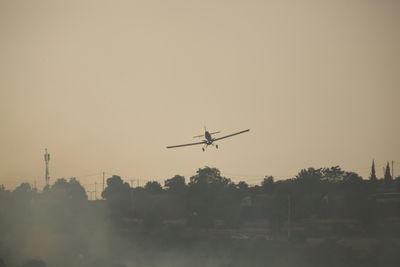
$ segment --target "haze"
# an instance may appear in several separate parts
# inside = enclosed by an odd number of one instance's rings
[[[274,175],[277,179],[293,177],[301,168],[339,165],[345,170],[357,172],[365,178],[369,175],[371,160],[375,158],[379,177],[387,161],[395,160],[395,175],[400,174],[400,128],[398,123],[400,91],[400,1],[210,1],[12,1],[0,0],[0,183],[13,187],[24,181],[44,182],[44,147],[51,153],[50,172],[52,179],[99,173],[104,171],[140,179],[162,181],[178,173],[189,178],[199,168],[206,166],[216,167],[233,180],[260,181],[264,175]],[[192,136],[204,133],[204,125],[210,131],[219,130],[224,134],[250,128],[250,133],[220,141],[218,151],[212,148],[203,153],[200,146],[168,150],[164,146],[194,141]],[[86,178],[85,183],[100,181],[100,175]]]

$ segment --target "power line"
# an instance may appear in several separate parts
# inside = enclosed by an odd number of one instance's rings
[[[98,172],[96,173],[89,174],[85,175],[73,176],[71,177],[80,178],[92,177],[95,176],[103,174],[100,172]]]

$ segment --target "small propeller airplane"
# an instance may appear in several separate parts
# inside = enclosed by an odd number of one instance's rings
[[[219,140],[223,139],[237,135],[251,131],[248,129],[231,134],[224,136],[216,138],[214,138],[211,136],[220,133],[220,131],[214,132],[208,132],[205,127],[205,131],[204,135],[200,135],[192,137],[194,138],[200,138],[202,137],[206,139],[200,142],[199,142],[184,144],[179,145],[167,146],[168,150],[170,148],[174,148],[186,146],[199,145],[203,144],[205,145],[202,149],[204,153],[206,147],[210,145],[214,146],[218,149],[218,144],[216,144],[214,145],[214,142]]]

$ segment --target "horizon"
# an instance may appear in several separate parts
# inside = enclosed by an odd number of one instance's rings
[[[247,183],[250,186],[259,186],[265,178],[272,176],[275,182],[278,181],[282,181],[290,179],[295,179],[301,170],[306,170],[310,168],[319,169],[334,167],[337,166],[312,167],[312,166],[303,168],[299,170],[293,176],[283,177],[275,176],[272,174],[262,176],[254,175],[230,175],[221,171],[218,167],[212,166],[204,166],[196,169],[192,174],[187,176],[177,173],[173,176],[161,179],[151,179],[139,178],[127,175],[121,175],[117,173],[107,172],[102,172],[73,176],[51,177],[49,184],[51,187],[58,179],[76,179],[85,189],[88,194],[88,200],[101,199],[101,194],[103,190],[107,185],[107,179],[111,178],[114,176],[118,176],[132,188],[140,187],[144,187],[146,183],[155,181],[159,183],[163,189],[164,187],[164,182],[169,179],[177,175],[183,176],[187,185],[190,181],[190,178],[196,175],[197,170],[208,167],[218,169],[223,177],[230,179],[230,181],[236,184],[243,181]],[[21,182],[17,182],[15,181],[10,183],[10,180],[0,184],[4,186],[6,190],[13,190],[23,183],[29,183],[31,187],[37,189],[40,193],[46,186],[46,181],[40,181],[35,179],[31,180],[24,180]],[[389,164],[389,168],[393,179],[400,177],[400,174],[396,174],[393,169],[395,165],[388,162],[382,165],[382,175],[379,174],[380,165],[377,165],[375,160],[375,170],[378,170],[376,175],[379,180],[383,180],[386,166]],[[355,171],[343,169],[338,165],[341,170],[345,172],[352,172],[357,174],[364,180],[370,180],[370,174],[366,177]],[[95,193],[96,197],[94,198],[89,198],[89,193]],[[91,180],[87,182],[88,178]],[[369,169],[371,170],[372,164]]]

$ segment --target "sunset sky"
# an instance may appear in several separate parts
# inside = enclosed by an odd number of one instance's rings
[[[188,179],[199,168],[206,166],[216,167],[235,181],[244,180],[252,184],[260,182],[264,175],[274,175],[278,180],[293,177],[301,168],[340,165],[344,170],[355,171],[367,179],[373,157],[379,178],[386,162],[394,160],[396,176],[400,175],[400,1],[348,0],[344,1],[178,0],[109,1],[101,0],[30,1],[0,0],[0,183],[11,189],[23,181],[44,183],[44,149],[48,148],[51,155],[50,172],[52,183],[56,178],[78,176],[84,185],[101,181],[101,172],[120,174],[127,180],[136,179],[162,181],[179,173]],[[218,142],[220,149],[209,148],[204,152],[197,146],[167,150],[166,146],[195,141],[192,136],[204,133],[204,126],[211,131],[221,130],[221,135],[248,128],[251,132]]]

